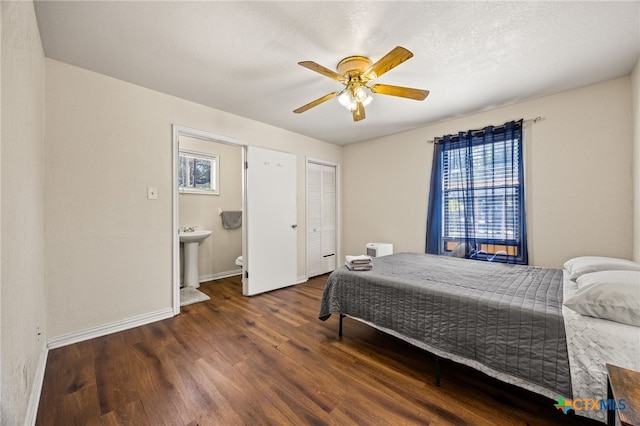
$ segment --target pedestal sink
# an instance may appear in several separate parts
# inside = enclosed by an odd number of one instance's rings
[[[179,240],[184,246],[184,286],[194,287],[196,288],[200,286],[199,282],[198,265],[198,247],[200,243],[211,235],[211,231],[205,230],[198,230],[194,231],[188,232],[179,231]]]

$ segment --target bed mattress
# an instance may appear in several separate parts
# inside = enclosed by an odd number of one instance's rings
[[[322,299],[319,317],[324,321],[333,313],[344,314],[364,321],[438,355],[468,365],[499,379],[552,398],[572,396],[566,336],[562,314],[563,282],[561,270],[519,265],[510,265],[412,253],[401,253],[373,259],[373,270],[365,272],[352,272],[343,267],[337,270],[328,278]]]
[[[582,315],[563,305],[563,315],[565,322],[574,399],[607,399],[606,378],[606,363],[629,369],[640,371],[640,327]],[[570,296],[578,290],[576,282],[570,280],[565,270],[564,277],[564,291],[565,298]],[[605,410],[582,410],[578,414],[605,422]]]

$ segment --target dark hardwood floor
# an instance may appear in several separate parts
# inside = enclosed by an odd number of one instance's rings
[[[360,424],[383,425],[413,424],[426,425],[601,425],[565,414],[553,407],[554,401],[502,383],[456,363],[441,361],[442,384],[439,388],[434,385],[435,364],[433,356],[357,321],[346,318],[343,338],[337,337],[338,319],[335,315],[323,323],[317,316],[326,275],[303,284],[248,298],[241,295],[240,276],[202,284],[200,289],[211,297],[210,301],[184,307],[177,317],[53,350],[49,354],[36,425],[285,425]]]

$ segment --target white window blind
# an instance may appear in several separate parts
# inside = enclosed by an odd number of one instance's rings
[[[507,140],[473,146],[469,156],[466,148],[455,148],[447,150],[443,153],[443,202],[444,224],[443,236],[445,240],[458,240],[472,233],[477,239],[508,244],[519,239],[518,233],[520,228],[519,219],[520,183],[518,179],[519,173],[518,167],[520,154],[518,141]]]

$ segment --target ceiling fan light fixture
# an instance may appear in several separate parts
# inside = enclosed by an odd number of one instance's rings
[[[365,106],[369,105],[373,99],[373,98],[368,92],[364,86],[359,86],[355,88],[354,93],[354,97]]]
[[[350,96],[347,90],[344,90],[338,97],[338,99],[339,103],[345,107],[346,107],[349,105],[350,101]]]
[[[367,87],[360,85],[356,86],[350,85],[341,92],[338,96],[338,102],[348,110],[352,112],[358,109],[358,102],[365,106],[369,105],[374,98],[368,93]]]
[[[346,89],[348,90],[344,90],[338,97],[338,100],[340,104],[350,111],[353,111],[357,109],[357,101],[351,90]]]

